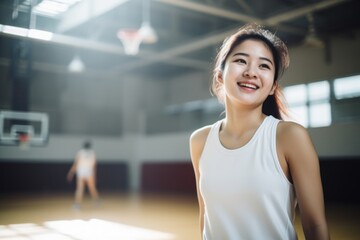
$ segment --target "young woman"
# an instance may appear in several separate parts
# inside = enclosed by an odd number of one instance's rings
[[[323,195],[318,158],[306,129],[296,123],[283,121],[282,116],[285,110],[281,102],[278,81],[289,64],[288,50],[284,43],[272,33],[255,24],[247,24],[236,33],[225,40],[217,56],[212,85],[212,91],[225,106],[225,118],[212,125],[196,130],[190,137],[190,151],[196,179],[200,212],[200,226],[203,240],[236,239],[298,239],[293,225],[295,209],[298,203],[302,223],[306,239],[329,239],[324,207]]]
[[[97,206],[99,204],[98,199],[98,192],[96,186],[96,156],[94,151],[91,146],[91,142],[87,141],[84,144],[82,149],[76,155],[74,163],[70,169],[68,173],[67,178],[69,182],[73,179],[75,173],[76,173],[77,179],[75,195],[75,202],[73,207],[76,209],[80,209],[84,194],[85,186],[87,186],[92,198]]]

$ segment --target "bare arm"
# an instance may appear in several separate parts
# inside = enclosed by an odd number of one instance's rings
[[[200,228],[201,236],[203,235],[204,219],[204,204],[202,196],[199,187],[200,172],[199,171],[199,163],[200,159],[205,143],[207,136],[209,132],[210,128],[206,127],[196,131],[191,135],[190,140],[190,153],[195,175],[197,192],[199,207],[199,214]]]
[[[96,185],[97,170],[97,160],[95,152],[94,154],[94,163],[93,170],[94,182]]]
[[[77,166],[77,161],[78,163],[77,157],[76,157],[74,162],[71,167],[67,175],[67,179],[70,183],[71,182],[75,174]]]
[[[279,126],[279,136],[282,152],[284,155],[290,171],[290,175],[294,185],[296,194],[298,201],[301,218],[305,236],[309,240],[326,240],[330,239],[325,215],[325,211],[319,163],[318,157],[310,137],[305,128],[297,124],[288,122],[282,122]]]

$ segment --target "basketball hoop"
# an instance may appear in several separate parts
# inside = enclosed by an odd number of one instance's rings
[[[143,40],[142,42],[146,44],[153,44],[157,42],[158,41],[158,37],[155,31],[152,27],[149,22],[143,22],[141,28],[140,27],[139,32],[141,35]]]
[[[22,133],[23,134],[19,134],[18,138],[19,142],[19,146],[21,150],[27,150],[29,147],[29,142],[30,138],[28,134]]]
[[[118,31],[117,36],[121,41],[124,47],[125,54],[130,55],[134,55],[138,54],[139,50],[139,47],[143,39],[142,40],[142,36],[137,29],[124,29]]]

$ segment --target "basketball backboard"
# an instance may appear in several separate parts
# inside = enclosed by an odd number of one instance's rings
[[[46,145],[48,139],[49,131],[49,119],[47,113],[31,112],[25,112],[4,110],[0,112],[0,145],[17,146],[24,144],[28,146],[42,146]]]

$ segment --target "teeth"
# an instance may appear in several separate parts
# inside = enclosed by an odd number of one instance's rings
[[[257,89],[258,87],[255,85],[247,83],[239,83],[240,86],[249,88],[253,89]]]

